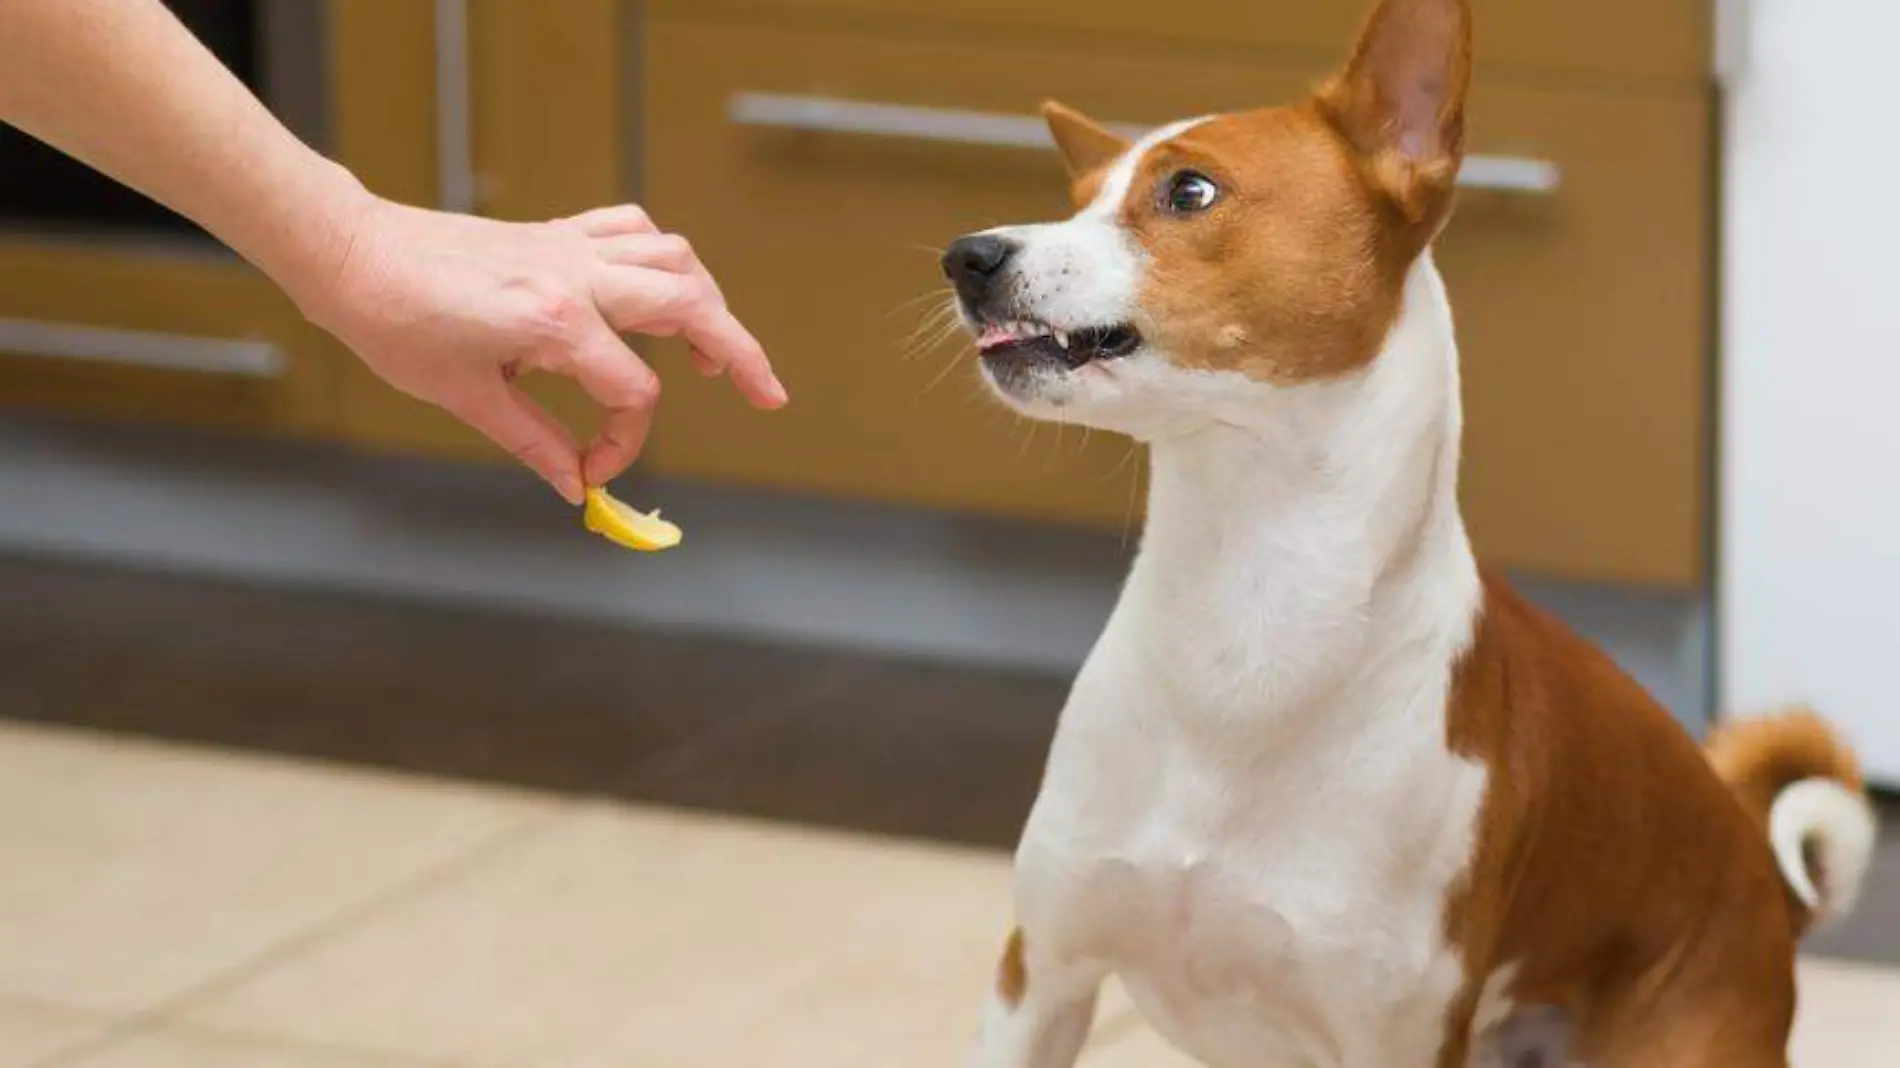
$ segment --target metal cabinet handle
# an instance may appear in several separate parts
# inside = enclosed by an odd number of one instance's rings
[[[470,53],[469,0],[436,0],[434,8],[439,208],[471,214],[478,206],[472,130],[472,78]]]
[[[22,319],[0,319],[0,353],[55,360],[66,360],[264,380],[284,377],[289,360],[278,346],[267,341],[215,338]]]
[[[1019,149],[1052,149],[1054,144],[1042,120],[1033,117],[966,110],[860,101],[809,95],[745,92],[734,95],[729,102],[729,120],[741,126]],[[1477,155],[1467,157],[1458,184],[1467,189],[1530,195],[1549,195],[1560,186],[1561,174],[1557,164],[1532,158]],[[1110,128],[1131,138],[1140,138],[1146,128],[1127,124],[1112,124]]]

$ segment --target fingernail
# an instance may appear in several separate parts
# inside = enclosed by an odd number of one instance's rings
[[[789,402],[789,394],[787,389],[784,385],[777,377],[772,378],[772,387],[775,400],[778,405],[783,405]]]
[[[570,504],[578,506],[584,503],[585,497],[585,491],[580,479],[572,476],[563,476],[556,479],[555,488]]]

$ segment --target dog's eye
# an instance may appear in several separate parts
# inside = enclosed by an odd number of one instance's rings
[[[1188,215],[1203,212],[1212,207],[1219,197],[1221,191],[1213,180],[1202,174],[1192,171],[1182,171],[1172,176],[1164,185],[1161,200],[1167,211],[1179,215]]]

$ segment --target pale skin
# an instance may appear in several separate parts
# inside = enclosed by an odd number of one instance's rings
[[[715,282],[685,239],[662,231],[637,207],[620,205],[543,223],[510,223],[403,206],[371,194],[349,172],[300,142],[156,0],[0,0],[0,118],[189,217],[271,277],[311,320],[339,338],[392,386],[448,410],[516,456],[571,502],[626,470],[646,443],[661,380],[620,335],[684,336],[700,374],[728,376],[744,399],[762,410],[781,407],[788,398],[759,343],[732,314]],[[584,446],[518,389],[513,379],[531,370],[573,377],[606,411],[601,430]]]

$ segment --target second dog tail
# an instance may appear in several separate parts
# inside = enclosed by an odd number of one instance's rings
[[[1803,934],[1816,923],[1846,914],[1854,905],[1871,864],[1878,831],[1877,816],[1868,796],[1857,756],[1827,721],[1809,710],[1799,709],[1774,715],[1736,721],[1715,731],[1706,748],[1714,768],[1764,829],[1778,867],[1796,903],[1796,930]]]

